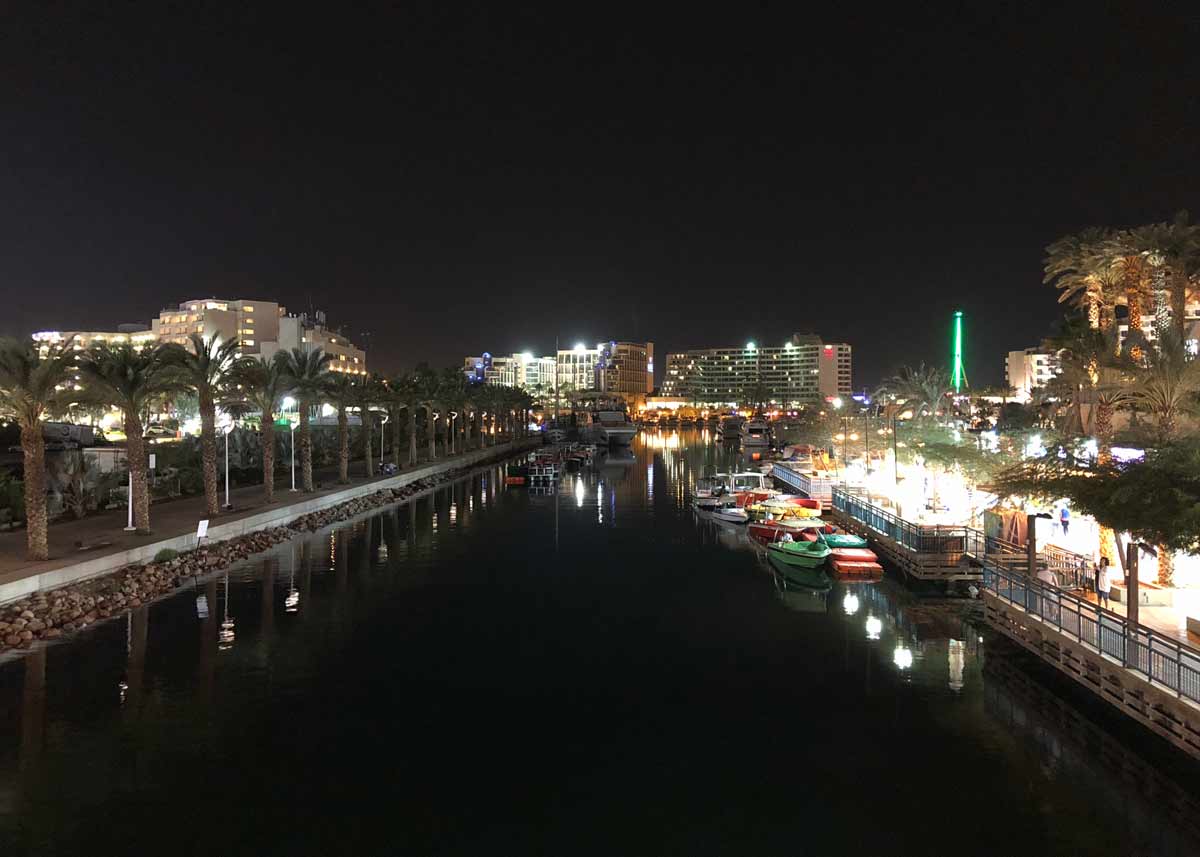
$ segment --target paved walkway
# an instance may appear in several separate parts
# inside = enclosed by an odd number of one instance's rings
[[[124,532],[127,521],[127,510],[110,510],[79,520],[61,520],[49,527],[50,559],[42,562],[32,561],[26,557],[26,531],[22,529],[0,534],[0,585],[41,573],[195,532],[199,521],[207,517],[203,496],[192,496],[154,504],[151,508],[151,535]],[[273,508],[285,506],[295,498],[312,499],[347,489],[336,482],[337,466],[314,472],[314,485],[319,489],[310,494],[290,494],[291,474],[277,480]],[[212,526],[256,514],[267,508],[261,484],[231,491],[232,512],[223,512],[210,522]],[[351,487],[390,478],[382,475],[368,481],[363,474],[363,462],[351,462]],[[401,474],[418,469],[429,462],[421,459],[414,467],[401,468]],[[448,458],[437,458],[436,464],[462,457],[460,453]],[[219,498],[224,502],[223,489]],[[80,543],[87,549],[79,550]]]
[[[1175,592],[1175,606],[1155,606],[1141,605],[1138,612],[1139,624],[1148,627],[1164,636],[1200,649],[1200,635],[1187,632],[1186,621],[1188,614],[1200,617],[1200,590],[1181,589]],[[1110,601],[1107,609],[1123,617],[1127,616],[1127,604]],[[1092,603],[1097,603],[1097,598],[1094,592],[1071,590],[1072,595],[1085,598]]]

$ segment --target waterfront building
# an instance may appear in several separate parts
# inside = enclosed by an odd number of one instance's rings
[[[816,335],[796,334],[780,346],[763,346],[750,342],[743,346],[696,349],[668,354],[662,390],[663,396],[679,396],[690,402],[716,407],[745,403],[760,382],[766,389],[769,402],[784,407],[796,407],[823,402],[839,396],[849,396],[852,390],[852,361],[851,346],[844,343],[825,343]]]
[[[164,309],[149,325],[123,324],[114,331],[38,331],[32,337],[44,351],[70,341],[74,350],[82,350],[99,343],[131,343],[136,348],[157,342],[187,345],[193,333],[225,340],[238,337],[240,354],[269,358],[278,351],[299,348],[306,351],[320,348],[333,357],[330,367],[334,371],[366,375],[366,352],[354,344],[339,331],[328,329],[324,312],[316,312],[311,319],[307,314],[291,315],[279,303],[253,300],[231,300],[211,298],[186,301],[173,309]]]
[[[163,309],[157,318],[152,320],[151,328],[160,341],[186,344],[190,335],[195,332],[207,338],[216,336],[223,340],[239,337],[239,351],[245,355],[261,355],[263,342],[277,342],[279,338],[279,318],[285,314],[285,309],[275,302],[243,299],[232,300],[228,299],[208,298],[188,300],[173,308]]]
[[[1038,348],[1028,348],[1023,350],[1009,351],[1005,359],[1005,376],[1008,386],[1014,391],[1013,398],[1022,402],[1029,401],[1033,389],[1045,387],[1061,370],[1058,353]]]
[[[157,341],[157,335],[145,325],[133,324],[121,324],[113,331],[40,331],[33,334],[32,339],[37,343],[43,356],[51,350],[70,342],[73,350],[83,350],[98,344],[113,343],[117,344],[130,343],[137,349]]]
[[[331,356],[330,370],[353,375],[367,375],[366,352],[354,344],[340,332],[328,328],[324,311],[316,311],[311,318],[306,314],[280,316],[278,320],[278,337],[276,342],[263,342],[261,352],[264,359],[268,359],[277,351],[298,348],[306,352],[319,348]]]
[[[486,383],[517,387],[530,391],[553,388],[556,359],[551,356],[535,356],[529,352],[493,356],[485,351],[481,356],[469,356],[464,359],[463,372],[470,383]]]

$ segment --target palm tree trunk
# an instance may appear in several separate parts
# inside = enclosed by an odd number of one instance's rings
[[[339,483],[348,485],[349,481],[348,469],[350,457],[350,445],[348,419],[345,407],[339,405],[337,413],[339,449]]]
[[[430,405],[426,407],[427,421],[427,430],[429,449],[429,460],[432,461],[437,458],[436,449],[436,418],[432,406]]]
[[[454,454],[455,450],[454,438],[455,436],[455,417],[449,412],[444,421],[444,429],[445,437],[444,448],[448,456]]]
[[[391,457],[393,466],[398,469],[400,468],[400,453],[402,430],[400,419],[399,409],[394,408],[389,410],[389,421],[392,426],[392,442]]]
[[[418,456],[416,426],[416,410],[414,405],[407,405],[408,419],[409,447],[409,466],[415,466],[417,462]]]
[[[265,503],[273,503],[274,493],[275,430],[274,424],[275,414],[262,413],[262,460]]]
[[[1175,270],[1172,277],[1170,293],[1172,324],[1180,341],[1184,341],[1186,337],[1186,304],[1188,280],[1185,272],[1181,270]]]
[[[364,406],[361,410],[361,418],[362,446],[365,462],[365,472],[368,479],[375,477],[375,465],[372,444],[373,427],[371,423],[370,411]]]
[[[302,486],[304,492],[310,493],[314,490],[312,470],[312,446],[311,431],[308,418],[311,404],[308,400],[302,400],[300,404],[299,425],[297,431],[299,438],[298,448],[300,453],[302,474]]]
[[[32,425],[22,425],[20,433],[24,464],[24,499],[27,536],[27,557],[32,560],[45,560],[49,558],[48,548],[47,515],[45,487],[45,454],[44,439],[40,422],[36,422]]]
[[[199,407],[201,423],[201,442],[202,472],[207,514],[212,518],[219,514],[219,498],[217,480],[217,448],[215,422],[215,406],[210,393],[202,389],[199,398]]]
[[[132,478],[132,493],[134,525],[138,533],[145,534],[150,533],[150,504],[148,480],[148,463],[146,457],[143,436],[143,427],[138,413],[127,412],[124,421],[128,464]]]
[[[1158,556],[1158,569],[1157,582],[1160,586],[1169,587],[1173,587],[1173,566],[1174,562],[1173,553],[1168,547],[1162,544],[1157,544],[1156,548]]]

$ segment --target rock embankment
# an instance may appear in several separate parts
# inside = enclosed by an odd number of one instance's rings
[[[401,488],[381,490],[295,519],[284,526],[265,529],[183,553],[168,561],[126,566],[109,574],[58,589],[37,593],[0,608],[0,652],[29,646],[36,640],[56,639],[80,630],[92,624],[167,595],[198,577],[220,570],[295,537],[298,533],[315,531],[373,509],[408,499],[414,495],[456,478],[464,471],[457,470],[418,480]]]

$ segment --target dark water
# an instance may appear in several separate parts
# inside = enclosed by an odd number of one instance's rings
[[[687,506],[687,486],[718,454],[696,434],[637,441],[632,457],[567,477],[557,497],[504,488],[493,468],[422,499],[292,543],[180,595],[58,646],[0,666],[0,853],[59,854],[529,854],[1200,854],[1194,768],[1172,769],[1162,748],[1040,675],[1019,656],[987,644],[953,606],[916,600],[897,584],[834,586],[827,592],[784,590],[735,530],[697,521]],[[199,594],[207,599],[209,618],[196,615]]]

